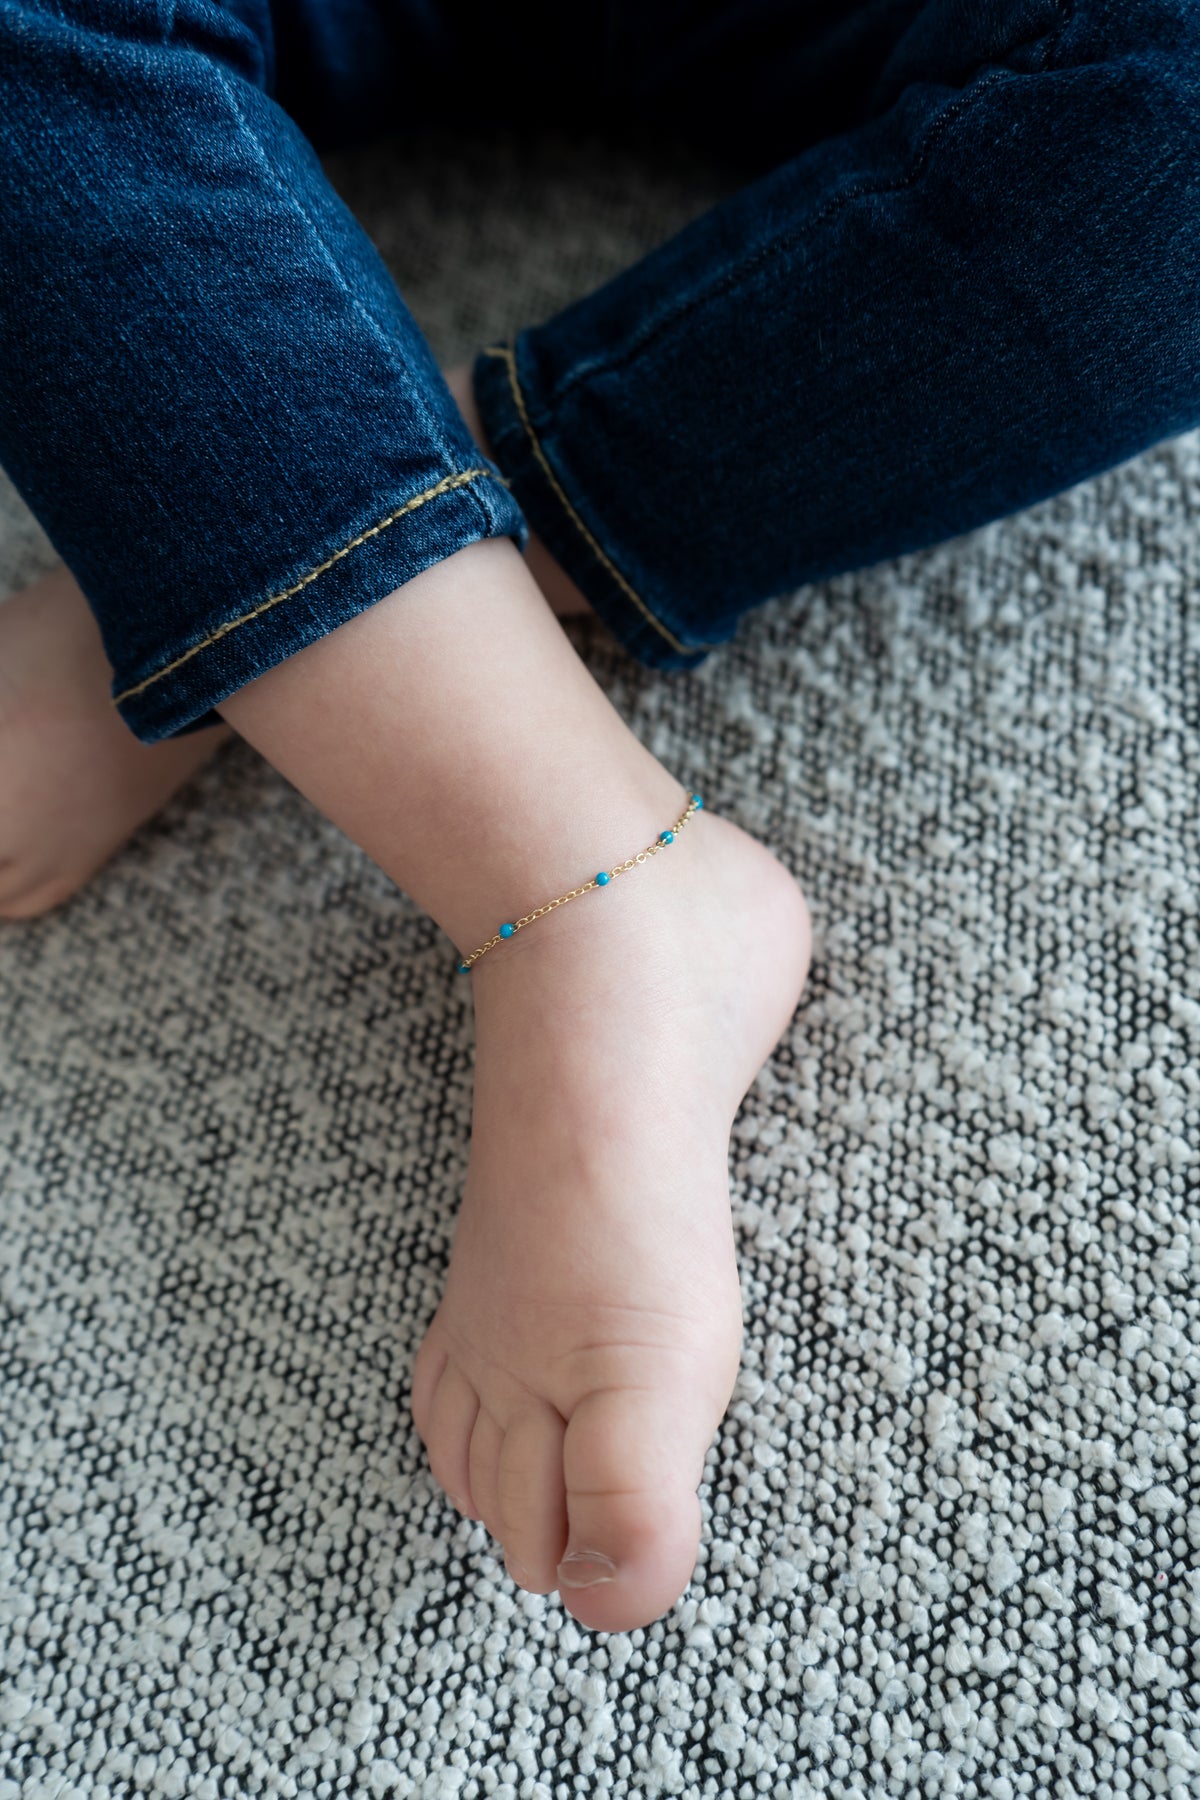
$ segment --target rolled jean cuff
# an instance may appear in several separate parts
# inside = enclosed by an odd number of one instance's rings
[[[213,619],[196,641],[180,643],[153,669],[115,667],[111,693],[123,719],[143,742],[151,742],[219,722],[218,702],[379,601],[424,570],[472,542],[492,536],[512,536],[523,549],[529,534],[519,506],[493,466],[480,456],[407,494],[384,495],[369,517],[351,518],[334,540],[320,541],[278,573],[267,593],[246,597],[245,605],[228,617]]]
[[[508,342],[488,345],[473,364],[473,390],[488,446],[520,505],[528,524],[625,649],[645,666],[662,669],[693,668],[733,632],[705,643],[697,640],[671,612],[629,545],[623,546],[612,523],[600,517],[590,495],[586,475],[578,470],[548,407],[541,401],[529,358],[522,352],[531,334],[524,331]],[[593,445],[598,467],[620,457],[618,445]],[[573,446],[580,460],[587,454],[587,446],[579,442]]]

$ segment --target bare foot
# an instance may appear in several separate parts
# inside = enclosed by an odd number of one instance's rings
[[[727,1166],[729,1130],[744,1093],[792,1017],[808,970],[810,915],[796,882],[764,847],[726,821],[702,811],[673,846],[644,867],[539,922],[481,961],[473,976],[478,1034],[472,1150],[446,1291],[415,1363],[412,1409],[435,1475],[464,1514],[481,1519],[504,1548],[510,1576],[532,1593],[559,1590],[570,1613],[592,1629],[628,1630],[659,1618],[679,1597],[693,1572],[702,1521],[697,1496],[705,1456],[736,1382],[741,1344],[740,1296],[730,1218]]]
[[[554,613],[561,617],[588,614],[593,611],[582,593],[536,535],[531,533],[525,553],[526,565]],[[444,372],[444,377],[475,440],[485,455],[493,458],[474,398],[470,365],[463,364]]]
[[[478,1030],[472,1148],[446,1291],[414,1366],[412,1406],[438,1481],[503,1542],[513,1577],[530,1591],[558,1589],[574,1617],[594,1629],[633,1629],[669,1609],[693,1572],[701,1522],[696,1487],[739,1368],[740,1311],[727,1178],[729,1126],[747,1088],[791,1018],[808,968],[811,923],[800,889],[768,849],[705,810],[645,864],[539,918],[454,979],[473,984]],[[490,937],[499,905],[549,903],[551,873],[613,867],[620,845],[647,844],[684,810],[679,784],[634,737],[582,664],[509,539],[471,543],[222,702],[222,715],[441,924],[461,955]]]
[[[110,699],[111,672],[94,619],[74,579],[60,568],[17,595],[0,601],[0,919],[25,919],[47,912],[74,894],[232,734],[224,725],[153,745],[140,744],[119,716]]]

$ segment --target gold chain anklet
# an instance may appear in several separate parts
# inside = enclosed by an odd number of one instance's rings
[[[692,793],[689,798],[687,806],[673,825],[661,831],[653,843],[610,870],[602,870],[584,884],[560,895],[517,920],[501,924],[496,934],[457,963],[457,972],[468,972],[477,961],[502,942],[513,937],[518,931],[563,905],[594,889],[603,888],[617,877],[646,862],[661,849],[669,845],[705,803],[699,793]]]

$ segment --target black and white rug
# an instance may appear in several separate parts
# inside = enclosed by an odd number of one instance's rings
[[[653,752],[784,857],[804,884],[816,920],[813,974],[791,1030],[744,1105],[731,1151],[747,1327],[743,1377],[707,1465],[703,1556],[679,1608],[651,1629],[597,1637],[511,1585],[480,1527],[459,1521],[433,1483],[406,1409],[408,1370],[442,1284],[468,1139],[471,1015],[438,930],[249,751],[232,748],[72,904],[41,922],[0,927],[0,1800],[340,1796],[529,1800],[608,1796],[1174,1796],[1200,1794],[1200,471],[1198,432],[1012,520],[766,608],[699,672],[651,677],[581,628],[582,652]],[[712,177],[608,147],[447,151],[438,143],[334,164],[443,360],[557,306],[633,258],[717,193]],[[0,523],[0,578],[11,587],[46,565],[49,550],[9,493]]]

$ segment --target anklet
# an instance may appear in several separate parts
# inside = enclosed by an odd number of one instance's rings
[[[615,878],[646,862],[661,849],[671,844],[678,834],[704,805],[702,796],[692,793],[687,806],[673,825],[660,832],[655,842],[612,869],[599,872],[586,883],[559,896],[519,919],[501,924],[496,934],[456,964],[458,972],[469,972],[473,964],[503,941],[511,938],[520,930],[564,904],[592,890],[605,887]]]

